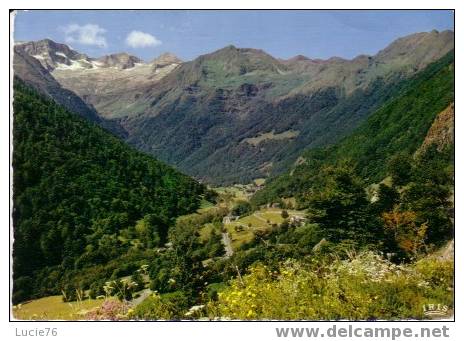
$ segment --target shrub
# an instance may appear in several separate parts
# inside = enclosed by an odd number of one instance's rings
[[[115,301],[116,300],[105,300],[101,306],[96,309],[94,309],[86,314],[86,319],[91,320],[109,320],[111,321],[127,319],[128,307],[127,303]]]
[[[89,292],[89,297],[93,299],[98,298],[96,297],[101,296],[105,295],[105,291],[104,288],[105,282],[102,280],[94,282],[90,285]]]
[[[402,212],[395,210],[391,212],[386,212],[382,214],[384,225],[387,232],[393,236],[400,249],[407,255],[411,257],[416,257],[420,251],[425,251],[425,239],[427,231],[427,223],[418,224],[416,223],[417,219],[416,213],[412,211],[406,211]]]
[[[64,302],[69,302],[73,301],[82,300],[84,297],[84,291],[78,286],[71,283],[67,283],[62,290],[62,297]]]
[[[217,302],[209,302],[208,312],[211,317],[215,316],[234,319],[308,319],[315,320],[348,319],[353,320],[427,318],[423,314],[422,305],[430,303],[452,305],[452,291],[447,290],[452,284],[452,263],[440,260],[424,259],[413,265],[406,266],[393,264],[380,256],[371,252],[365,252],[353,258],[345,260],[337,260],[331,263],[316,261],[305,263],[292,260],[284,262],[275,270],[261,264],[250,267],[248,274],[231,281],[228,287],[219,293]]]
[[[189,306],[187,297],[183,292],[178,291],[161,295],[155,293],[148,297],[134,309],[129,316],[130,318],[150,320],[171,320],[182,319],[187,311]]]
[[[145,285],[145,281],[144,280],[140,269],[133,273],[130,280],[136,284],[136,289],[134,290],[138,291],[144,289]]]
[[[246,201],[238,201],[233,208],[231,212],[233,215],[240,216],[247,214],[251,212],[252,208],[250,203]]]

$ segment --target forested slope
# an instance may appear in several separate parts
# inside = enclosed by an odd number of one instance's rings
[[[376,111],[356,130],[338,143],[328,147],[306,150],[293,170],[268,181],[264,190],[258,192],[254,199],[255,203],[260,204],[276,200],[281,197],[288,197],[301,195],[311,187],[312,179],[324,165],[335,164],[341,161],[348,161],[354,164],[356,174],[361,177],[367,183],[377,182],[381,180],[387,175],[388,169],[387,164],[399,155],[412,156],[423,142],[436,116],[451,104],[454,98],[454,51],[452,51],[438,61],[432,64],[419,74],[401,84],[395,96]]]
[[[134,150],[96,125],[81,118],[39,94],[16,79],[14,87],[13,177],[14,203],[13,219],[14,229],[14,302],[45,293],[42,289],[56,286],[60,279],[71,271],[114,260],[130,250],[154,247],[166,240],[168,228],[175,217],[197,210],[204,187],[197,182],[149,156]],[[37,275],[40,271],[43,282],[38,284]]]

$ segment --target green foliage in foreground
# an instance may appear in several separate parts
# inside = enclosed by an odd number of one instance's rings
[[[128,317],[132,319],[142,319],[151,320],[155,319],[160,320],[172,320],[185,319],[185,314],[190,306],[188,299],[184,293],[180,291],[160,295],[155,293],[147,298],[132,311],[130,313]]]
[[[387,170],[386,164],[398,154],[402,154],[410,156],[420,147],[435,117],[454,100],[454,50],[440,60],[430,65],[424,70],[401,85],[401,91],[376,111],[351,134],[333,146],[320,149],[312,149],[303,154],[304,162],[297,166],[293,171],[266,182],[265,188],[257,193],[252,200],[257,205],[275,201],[282,197],[290,197],[299,195],[309,190],[313,184],[313,178],[322,166],[339,162],[348,159],[355,163],[355,172],[367,182],[379,182],[386,176]]]
[[[42,294],[58,293],[56,286],[63,278],[80,269],[103,265],[131,250],[152,248],[166,242],[168,228],[177,216],[189,213],[198,208],[205,188],[190,178],[142,153],[136,151],[97,126],[74,115],[52,101],[39,95],[15,79],[14,92],[14,143],[13,163],[14,209],[13,213],[14,229],[14,303]],[[46,292],[48,287],[53,292]]]
[[[452,308],[453,300],[453,262],[449,260],[441,260],[433,258],[425,258],[412,265],[395,265],[371,252],[365,252],[349,260],[339,260],[329,263],[315,261],[308,263],[292,260],[281,263],[278,269],[274,270],[262,265],[252,266],[247,275],[232,280],[228,288],[218,294],[218,301],[209,303],[209,317],[214,318],[250,320],[267,319],[292,320],[299,319],[321,320],[340,319],[360,320],[373,319],[421,319],[426,318],[423,313],[423,304],[440,304]]]

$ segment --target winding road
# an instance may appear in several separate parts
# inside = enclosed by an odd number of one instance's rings
[[[232,256],[233,254],[233,249],[231,244],[231,240],[229,235],[227,232],[223,232],[222,235],[222,243],[224,244],[225,252],[225,257],[227,258]]]
[[[147,297],[153,293],[153,291],[149,289],[145,289],[140,292],[140,296],[130,301],[130,306],[133,307],[137,306],[139,304],[144,301]]]

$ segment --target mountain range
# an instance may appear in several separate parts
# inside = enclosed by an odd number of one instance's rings
[[[147,63],[124,52],[94,59],[49,39],[15,45],[15,71],[17,76],[66,107],[100,124],[140,150],[155,156],[202,181],[215,185],[249,182],[254,179],[276,175],[290,168],[304,150],[333,144],[353,131],[383,104],[397,94],[403,81],[410,78],[454,49],[454,33],[450,31],[433,31],[413,34],[396,40],[373,56],[362,55],[350,60],[335,57],[325,60],[298,56],[285,60],[275,58],[262,50],[229,46],[185,63],[172,54],[164,54]]]

